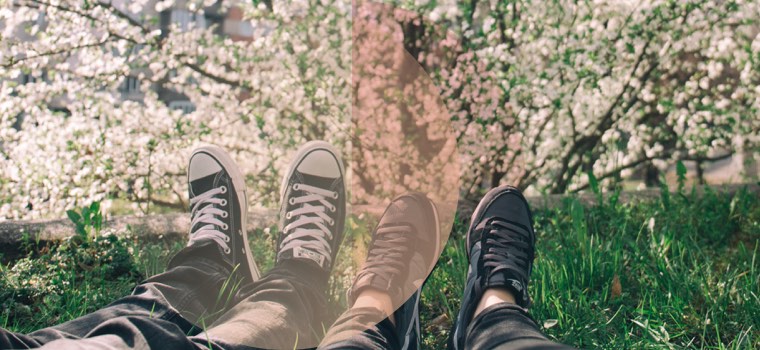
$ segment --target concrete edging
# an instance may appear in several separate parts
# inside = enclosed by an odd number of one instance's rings
[[[67,219],[55,219],[51,220],[34,220],[0,221],[0,253],[13,255],[21,244],[29,240],[43,243],[65,239],[75,234],[74,225]],[[173,213],[144,216],[117,216],[108,218],[104,226],[117,232],[124,232],[129,226],[136,236],[150,239],[175,238],[180,238],[188,233],[190,222],[188,213]],[[562,203],[564,198],[575,197],[582,203],[586,205],[594,205],[596,201],[596,195],[588,193],[573,196],[563,195],[551,195],[527,198],[533,209],[541,209],[557,207]],[[277,209],[254,209],[249,213],[247,227],[250,232],[258,228],[271,226],[277,223]],[[620,203],[655,199],[660,197],[660,191],[656,189],[620,193]],[[712,188],[714,191],[731,195],[744,188],[751,193],[760,193],[760,185],[752,184],[745,185],[732,185]],[[471,201],[463,200],[457,205],[461,217],[469,217],[477,203]],[[378,217],[384,209],[376,206],[354,206],[353,212],[364,212]],[[706,187],[700,187],[697,191],[700,195],[704,193]]]

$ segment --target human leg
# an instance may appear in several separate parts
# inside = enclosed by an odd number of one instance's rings
[[[25,335],[0,331],[0,348],[38,347],[57,340],[74,340],[96,335],[104,329],[115,331],[122,329],[116,338],[140,344],[140,328],[155,334],[157,325],[165,326],[167,339],[172,339],[175,333],[190,334],[198,331],[205,322],[211,323],[226,306],[224,302],[229,299],[219,296],[230,291],[229,286],[258,279],[258,272],[249,254],[244,254],[248,246],[244,231],[247,209],[242,175],[226,153],[217,147],[204,147],[195,151],[191,157],[188,169],[189,194],[191,200],[192,220],[189,244],[173,258],[165,272],[150,278],[138,285],[130,295],[120,299],[102,309],[68,322]]]
[[[326,349],[419,349],[420,330],[419,317],[419,302],[422,285],[437,257],[440,247],[440,235],[436,209],[432,202],[422,194],[414,193],[400,196],[393,200],[381,218],[373,234],[366,263],[356,278],[349,294],[351,308],[334,323],[320,347]]]
[[[265,348],[300,348],[316,346],[324,330],[330,324],[325,324],[327,283],[342,237],[345,218],[345,190],[343,165],[338,153],[330,145],[323,142],[310,142],[301,147],[284,178],[281,194],[280,231],[277,243],[277,256],[274,268],[259,281],[243,288],[237,293],[240,301],[205,332],[192,338],[198,343],[220,340],[230,343]]]
[[[450,349],[552,349],[569,347],[549,341],[528,314],[527,309],[531,304],[527,290],[534,256],[535,238],[531,213],[527,201],[517,189],[504,185],[488,192],[474,212],[467,235],[467,250],[470,261],[461,309],[453,328],[449,344]]]

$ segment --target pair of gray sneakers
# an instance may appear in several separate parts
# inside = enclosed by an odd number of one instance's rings
[[[433,204],[424,194],[412,193],[395,198],[388,207],[374,230],[365,265],[357,276],[349,292],[350,300],[366,289],[380,290],[397,299],[395,305],[402,305],[394,314],[401,349],[413,349],[419,347],[419,315],[418,308],[421,286],[441,247],[437,210]],[[305,144],[299,149],[282,181],[279,232],[277,243],[276,265],[286,260],[296,259],[318,267],[328,276],[333,266],[342,240],[346,214],[346,195],[345,172],[340,155],[330,144],[322,141],[313,141]],[[191,209],[191,224],[189,245],[215,244],[224,260],[243,278],[253,282],[261,277],[250,251],[246,230],[247,200],[244,177],[229,155],[217,146],[205,146],[194,151],[189,161],[188,178]],[[410,285],[413,290],[408,298]]]
[[[281,203],[277,261],[288,259],[302,259],[315,264],[326,271],[330,270],[341,240],[345,219],[345,198],[344,167],[336,150],[329,144],[319,141],[311,141],[300,148],[283,180],[281,188]],[[238,167],[224,150],[216,146],[205,146],[195,150],[189,160],[188,177],[191,218],[189,246],[213,242],[218,248],[223,260],[249,281],[257,281],[261,276],[250,250],[246,231],[248,207],[244,177]]]

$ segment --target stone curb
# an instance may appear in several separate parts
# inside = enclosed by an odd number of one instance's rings
[[[7,255],[15,255],[20,245],[30,241],[43,243],[65,239],[75,234],[74,225],[67,219],[55,219],[51,220],[32,220],[4,221],[0,222],[0,253]],[[143,216],[118,216],[107,218],[104,228],[124,233],[128,227],[138,238],[157,239],[179,239],[186,235],[189,229],[190,219],[188,213],[174,213]],[[560,206],[565,198],[572,197],[576,198],[585,205],[593,205],[597,202],[595,194],[584,193],[575,196],[561,195],[551,195],[527,198],[534,210],[549,209]],[[277,221],[277,210],[261,208],[250,211],[247,226],[249,232],[258,228],[274,226]],[[620,196],[620,203],[655,199],[660,197],[660,190],[653,189],[633,192],[623,192]],[[732,195],[745,187],[750,193],[760,193],[760,186],[755,184],[733,185],[712,188],[714,191]],[[471,214],[477,203],[472,201],[461,200],[458,207],[460,217],[468,218]],[[384,208],[376,206],[354,206],[353,212],[365,212],[374,216],[380,216]],[[701,187],[697,192],[701,195],[707,187]]]

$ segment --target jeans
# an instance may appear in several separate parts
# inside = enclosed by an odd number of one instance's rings
[[[468,327],[465,348],[481,350],[494,349],[574,349],[568,346],[551,342],[540,330],[527,311],[516,305],[507,303],[492,305],[474,318]],[[329,350],[347,350],[351,349],[382,350],[393,350],[400,349],[399,338],[390,320],[386,318],[376,325],[365,321],[378,319],[380,311],[372,308],[362,309],[357,308],[347,312],[340,317],[325,337],[320,349]]]
[[[271,270],[257,282],[246,284],[229,293],[236,280],[230,278],[231,267],[220,262],[217,246],[210,245],[186,248],[173,258],[166,272],[152,277],[138,285],[131,294],[95,312],[53,327],[42,329],[29,334],[19,334],[0,329],[0,349],[38,348],[51,349],[249,349],[257,348],[287,349],[316,347],[322,337],[320,332],[330,326],[326,310],[327,276],[310,264],[293,260],[285,261]],[[524,310],[513,304],[498,304],[486,309],[472,321],[469,327],[466,348],[471,349],[564,349],[570,348],[550,342]],[[345,312],[330,328],[320,347],[324,349],[399,349],[397,335],[390,321],[375,308],[354,308]]]
[[[315,347],[317,341],[308,336],[316,333],[309,328],[315,317],[324,314],[326,297],[320,291],[326,288],[313,288],[323,281],[303,279],[302,275],[310,269],[295,262],[275,267],[259,281],[241,286],[236,293],[226,293],[237,281],[230,278],[231,267],[221,262],[216,245],[209,245],[185,248],[172,259],[166,272],[152,277],[138,285],[131,294],[95,312],[53,327],[43,329],[27,334],[19,334],[0,329],[0,349],[25,349],[29,348],[62,349],[251,349],[253,345],[269,348],[294,348],[297,338],[300,345],[310,343]],[[209,325],[204,332],[201,326]]]

